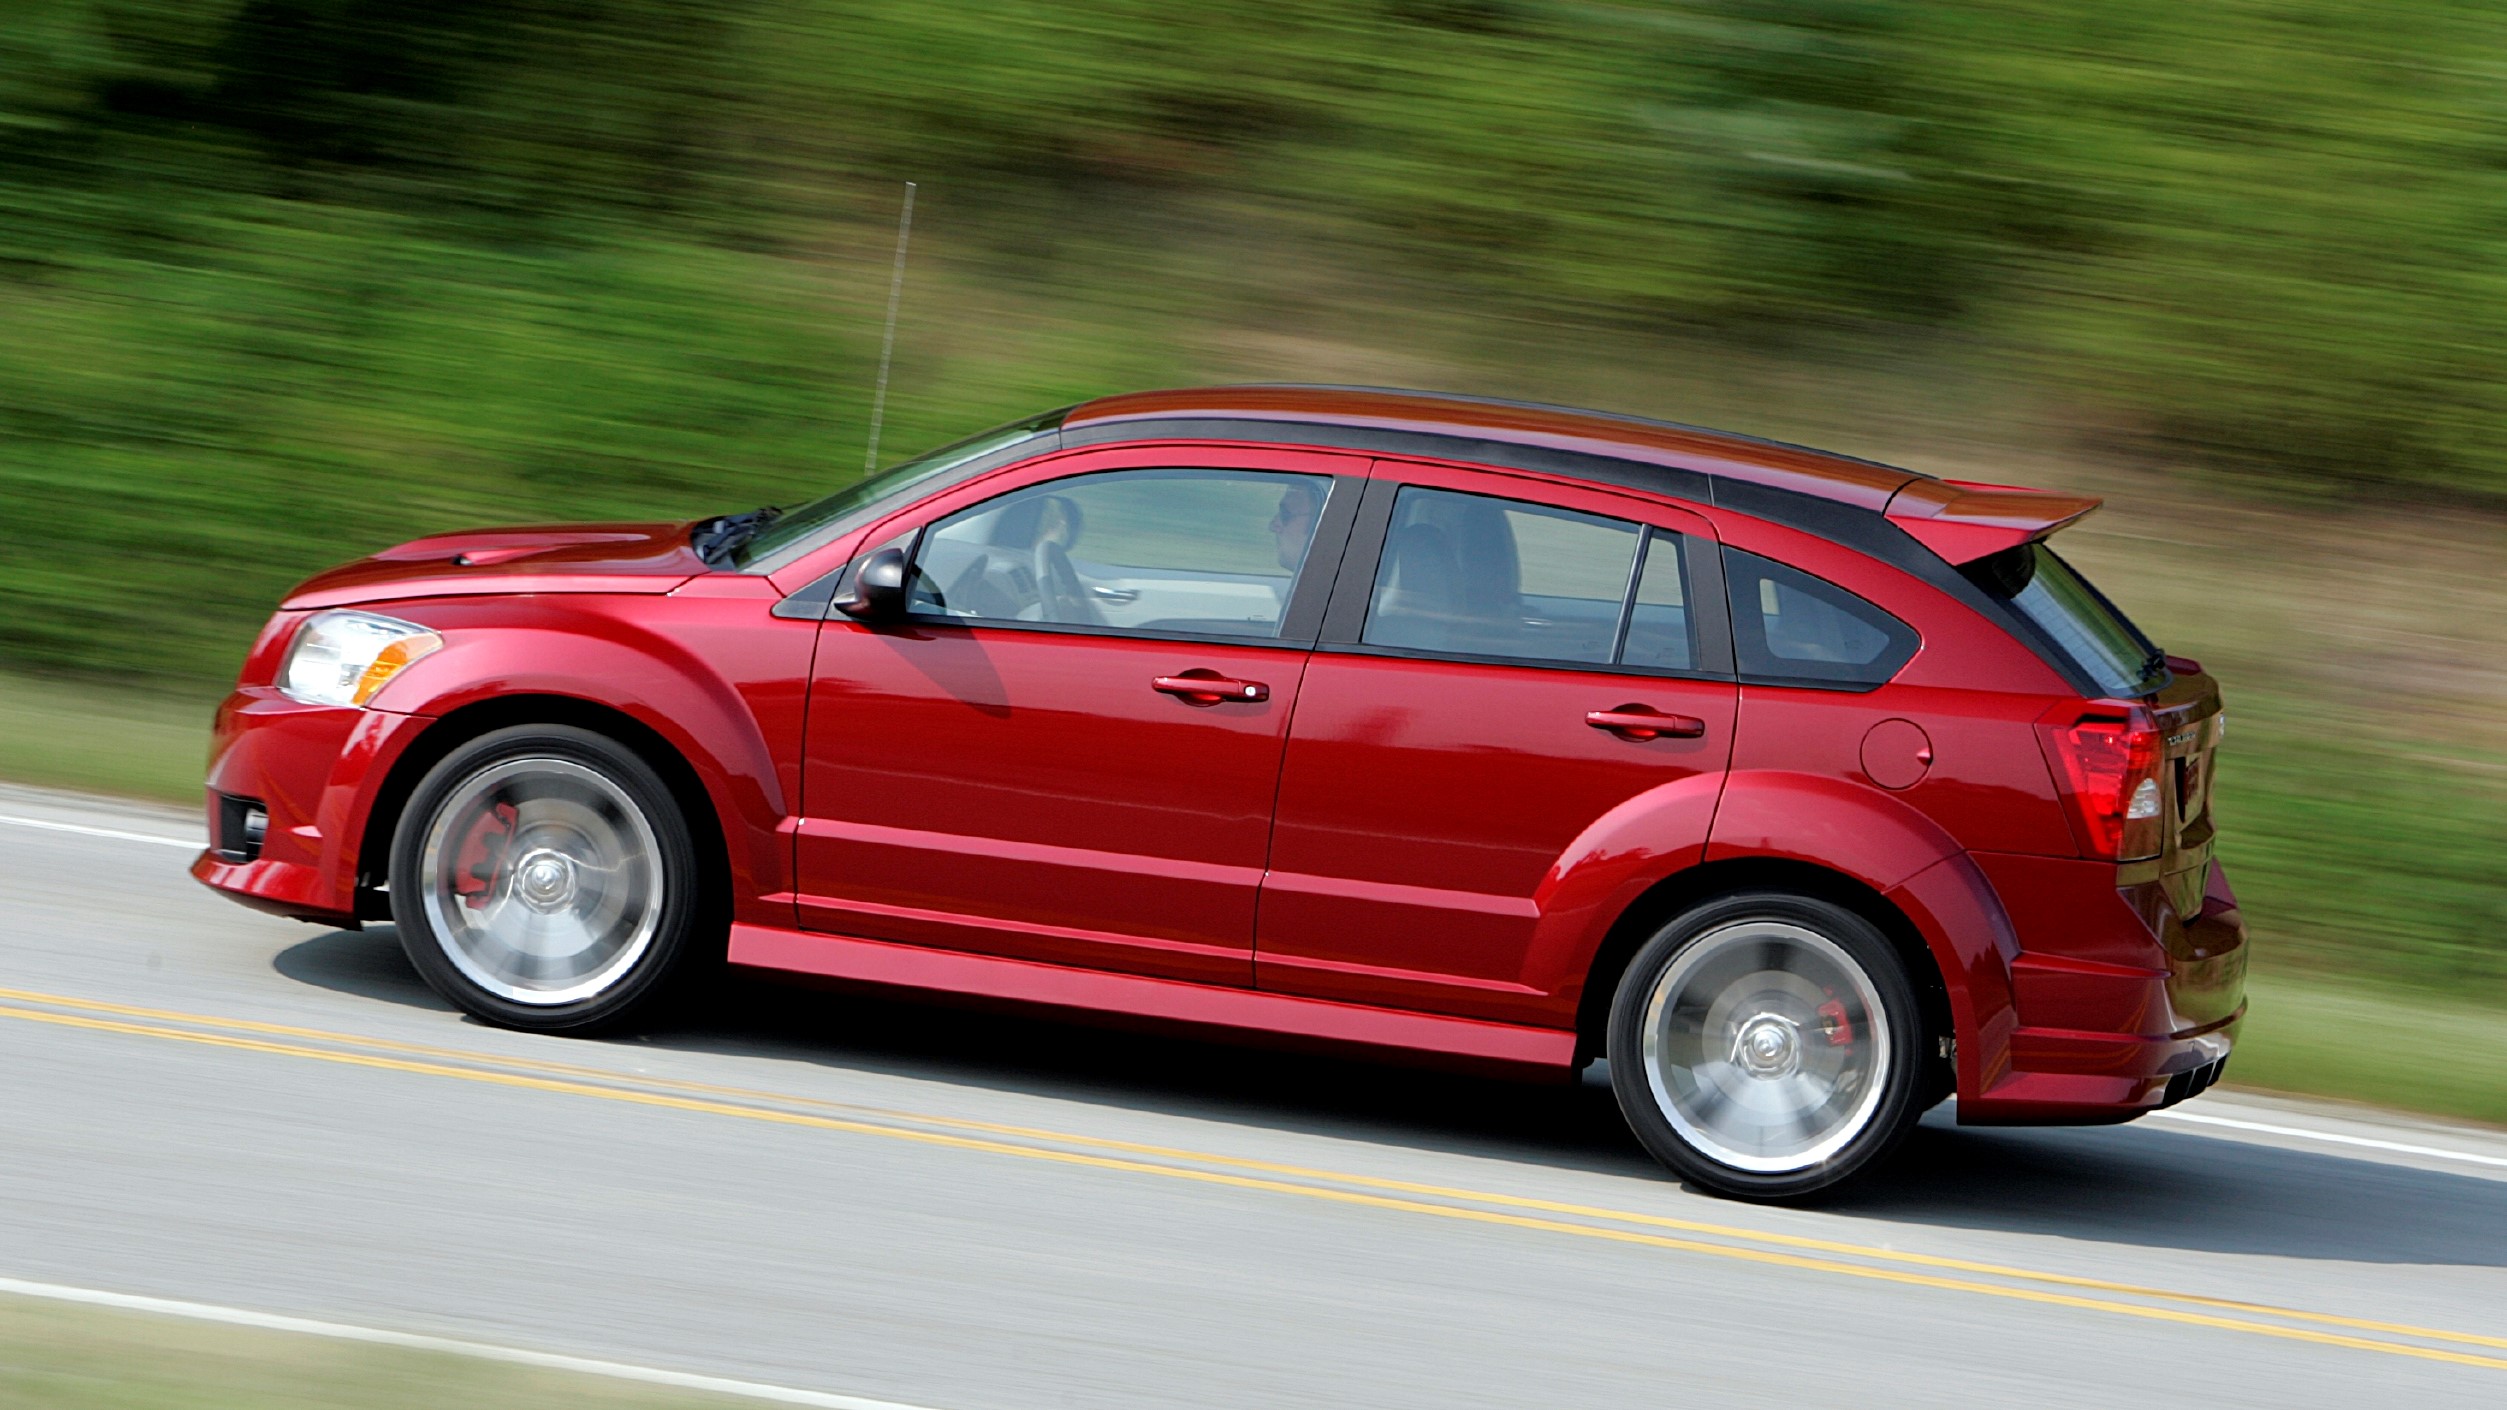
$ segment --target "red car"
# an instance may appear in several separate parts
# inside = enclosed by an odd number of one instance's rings
[[[2243,1017],[2244,926],[2214,852],[2209,796],[2220,697],[2196,663],[2164,654],[2044,542],[2097,500],[1948,480],[1784,445],[1632,418],[1386,390],[1234,388],[1115,396],[987,432],[800,507],[696,522],[501,529],[422,538],[310,579],[271,618],[217,719],[201,880],[251,906],[330,925],[390,917],[417,969],[470,1014],[516,1028],[577,1032],[628,1022],[711,962],[1562,1077],[1602,1057],[1637,1138],[1674,1171],[1709,1189],[1760,1199],[1807,1195],[1866,1168],[1946,1095],[1964,1123],[2121,1122],[2215,1081]]]

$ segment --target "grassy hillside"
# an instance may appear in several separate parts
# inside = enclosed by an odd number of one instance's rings
[[[2507,12],[2430,0],[2361,8],[2334,0],[1795,2],[1763,0],[1221,0],[1185,7],[1121,0],[23,0],[0,14],[0,499],[0,665],[211,681],[275,590],[346,551],[465,521],[697,512],[808,493],[853,465],[897,181],[922,180],[928,253],[909,298],[897,448],[1077,396],[1257,363],[1330,377],[1314,359],[1243,356],[1246,337],[1361,342],[1463,384],[1677,413],[1720,363],[1811,368],[1886,422],[1946,421],[1937,385],[1873,392],[1875,369],[1924,366],[2272,493],[2507,497],[2501,331],[2507,94],[2471,56],[2507,45]]]

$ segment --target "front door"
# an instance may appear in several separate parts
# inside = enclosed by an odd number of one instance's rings
[[[1129,449],[1069,457],[958,492],[922,525],[877,530],[880,542],[913,541],[912,610],[906,622],[872,627],[833,617],[823,629],[814,672],[797,861],[804,926],[865,937],[1226,984],[1248,984],[1255,908],[1285,732],[1365,466],[1362,459],[1256,449],[1155,453]]]
[[[1498,475],[1378,462],[1378,480],[1351,544],[1322,644],[1308,668],[1285,761],[1256,954],[1260,988],[1526,1023],[1563,1024],[1556,994],[1580,975],[1552,973],[1534,941],[1548,902],[1545,885],[1605,816],[1646,794],[1680,836],[1655,840],[1697,861],[1732,747],[1736,705],[1711,531],[1703,519],[1649,501]]]

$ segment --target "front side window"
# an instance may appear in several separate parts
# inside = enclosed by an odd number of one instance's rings
[[[1650,669],[1689,670],[1696,662],[1684,581],[1685,557],[1681,536],[1620,520],[1493,497],[1410,486],[1399,490],[1382,551],[1360,641],[1368,645],[1407,651],[1603,667],[1620,664]]]
[[[1727,548],[1724,555],[1733,621],[1736,662],[1742,677],[1782,683],[1867,688],[1884,683],[1910,659],[1920,640],[1911,627],[1875,605],[1834,584],[1759,556]]]
[[[1260,471],[1163,469],[1096,473],[1046,482],[985,502],[932,525],[916,555],[908,609],[917,614],[977,620],[1127,629],[1146,633],[1264,638],[1277,636],[1332,483],[1329,477]]]

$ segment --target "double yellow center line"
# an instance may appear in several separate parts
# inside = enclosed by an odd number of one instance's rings
[[[2507,1357],[2452,1348],[2507,1349],[2507,1338],[2363,1319],[1642,1212],[1401,1180],[1020,1126],[840,1103],[792,1095],[313,1029],[0,988],[0,1018],[454,1079],[1236,1188],[1681,1252],[1867,1280],[1931,1288],[2505,1371]]]

